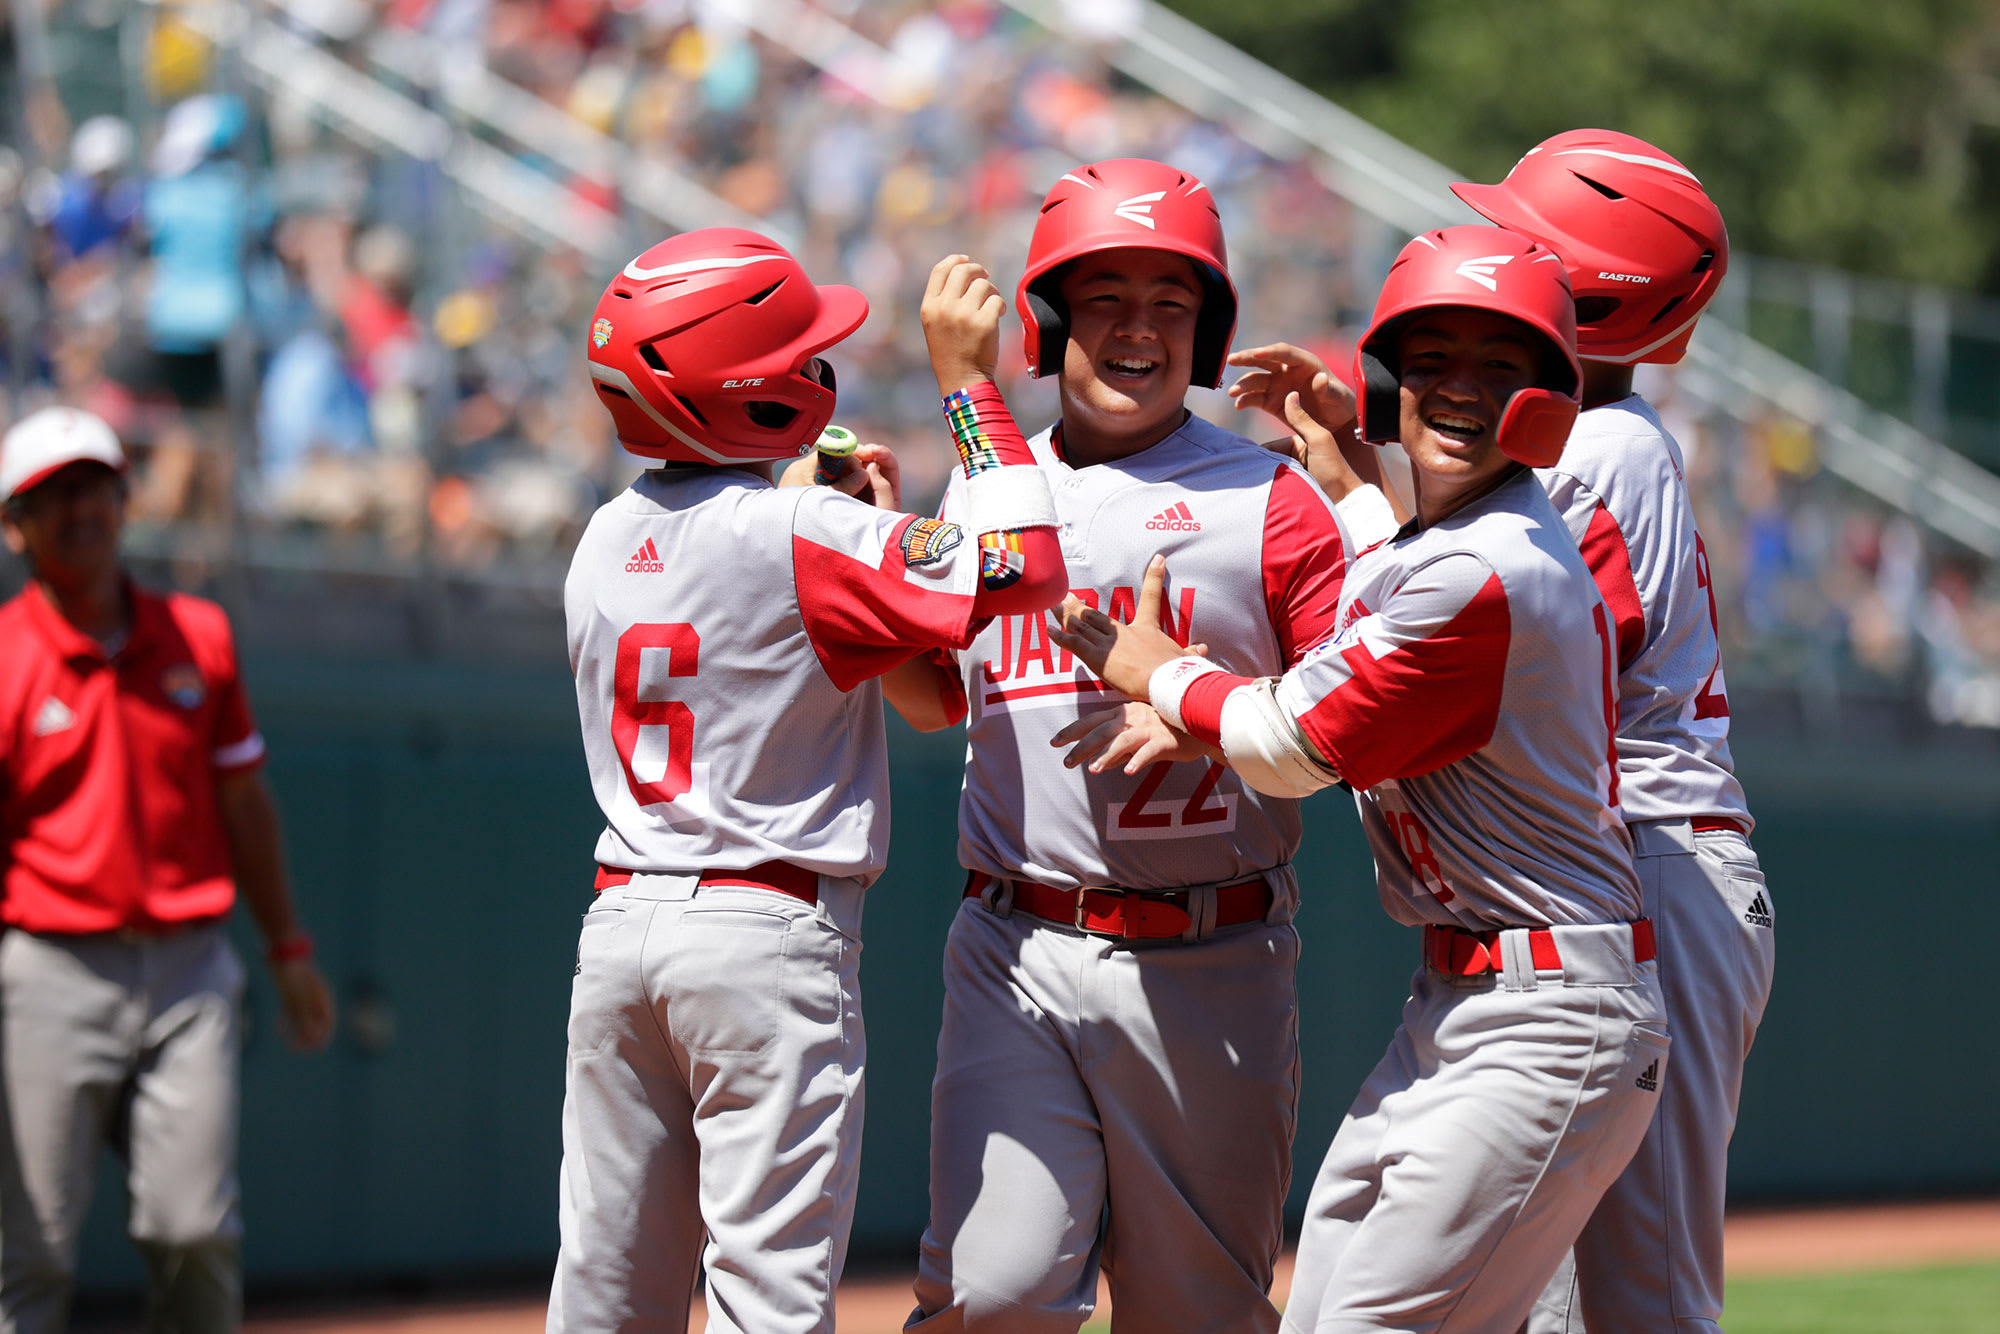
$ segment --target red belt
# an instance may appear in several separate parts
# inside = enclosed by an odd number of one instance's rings
[[[1186,891],[1162,893],[1093,886],[1070,890],[1014,879],[1012,907],[1033,916],[1095,934],[1125,939],[1171,939],[1183,936],[1191,922]],[[1271,889],[1262,876],[1216,887],[1215,928],[1264,920],[1272,903]],[[969,873],[965,898],[979,897],[996,878],[977,871]]]
[[[1476,931],[1454,926],[1435,924],[1424,927],[1424,960],[1430,968],[1449,975],[1476,976],[1501,970],[1500,930]],[[1532,963],[1537,970],[1555,970],[1563,965],[1554,934],[1545,928],[1528,931]],[[1631,923],[1636,961],[1645,962],[1656,958],[1656,941],[1652,921],[1643,918]]]
[[[1692,829],[1697,832],[1712,831],[1729,831],[1748,836],[1750,831],[1741,821],[1732,818],[1719,816],[1695,816],[1690,821]]]
[[[787,895],[809,904],[817,904],[819,875],[787,862],[773,861],[740,870],[713,870],[700,873],[698,883],[703,886],[731,886],[764,889]],[[606,889],[627,884],[635,874],[652,874],[599,865],[593,888],[599,893]]]

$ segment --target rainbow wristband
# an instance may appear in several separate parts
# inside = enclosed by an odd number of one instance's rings
[[[998,388],[990,382],[983,381],[945,396],[942,403],[967,478],[1004,465],[1009,461],[1002,457],[1002,446],[1018,443],[1025,454],[1025,444]]]

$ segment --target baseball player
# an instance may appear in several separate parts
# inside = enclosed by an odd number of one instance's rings
[[[0,1331],[28,1334],[65,1330],[99,1146],[108,1142],[126,1162],[130,1232],[149,1270],[148,1329],[206,1333],[236,1329],[241,1312],[239,1196],[235,1168],[243,968],[223,927],[239,888],[266,940],[273,979],[293,1043],[317,1049],[331,1037],[335,1010],[288,892],[276,807],[260,770],[266,753],[239,676],[228,619],[212,602],[142,590],[123,571],[118,548],[126,511],[126,457],[110,426],[84,411],[51,407],[19,421],[0,443],[0,489],[8,548],[26,558],[32,582],[0,610],[0,1042]]]
[[[1293,859],[1301,833],[1295,802],[1254,792],[1206,755],[1180,764],[1164,730],[1121,771],[1065,766],[1050,740],[1071,730],[1118,732],[1127,707],[1051,640],[1049,620],[1039,611],[995,619],[944,669],[922,659],[889,680],[890,698],[921,726],[967,719],[968,758],[960,811],[960,857],[971,876],[948,939],[932,1126],[932,1217],[922,1245],[911,1330],[1075,1331],[1092,1312],[1100,1266],[1109,1278],[1120,1330],[1276,1330],[1268,1289],[1280,1243],[1298,1086]],[[1236,671],[1278,674],[1328,633],[1351,549],[1336,515],[1302,468],[1186,411],[1189,384],[1217,384],[1237,312],[1216,204],[1199,180],[1160,162],[1114,159],[1065,173],[1044,201],[1017,296],[1031,372],[1059,376],[1062,418],[1030,443],[1051,488],[1075,596],[1129,619],[1148,557],[1173,552],[1177,582],[1162,614],[1175,643],[1203,640]],[[943,514],[965,515],[971,488],[953,482]]]
[[[1452,187],[1473,209],[1561,254],[1576,296],[1584,407],[1560,461],[1537,474],[1579,544],[1612,616],[1620,670],[1618,728],[1622,813],[1633,838],[1647,914],[1660,934],[1662,990],[1675,1037],[1674,1078],[1662,1087],[1655,1122],[1630,1166],[1608,1192],[1575,1246],[1574,1284],[1566,1267],[1539,1307],[1530,1330],[1681,1334],[1716,1330],[1723,1303],[1722,1242],[1727,1146],[1735,1123],[1744,1061],[1765,1008],[1774,968],[1773,902],[1747,837],[1753,825],[1728,747],[1729,717],[1707,558],[1691,512],[1679,447],[1633,384],[1634,363],[1677,363],[1727,267],[1728,243],[1722,217],[1687,167],[1646,141],[1608,131],[1578,130],[1555,136],[1530,151],[1500,185]]]
[[[877,509],[827,487],[774,488],[770,462],[808,452],[835,408],[834,376],[820,354],[862,324],[867,303],[851,288],[815,286],[791,254],[752,231],[712,229],[677,235],[634,258],[604,291],[589,334],[588,368],[624,448],[656,465],[595,515],[577,549],[565,589],[569,647],[592,786],[608,824],[597,845],[599,895],[582,924],[569,1030],[558,1262],[547,1324],[549,1331],[684,1331],[698,1265],[707,1267],[710,1331],[830,1332],[853,1208],[860,1143],[864,1046],[856,978],[863,890],[885,867],[889,786],[878,674],[918,649],[965,645],[976,621],[1046,608],[1066,586],[1048,490],[990,382],[1004,302],[979,268],[954,255],[933,270],[924,308],[936,372],[959,431],[967,501],[964,525]],[[884,450],[865,475],[885,501],[895,490]]]
[[[1149,571],[1146,607],[1129,627],[1073,606],[1057,639],[1123,693],[1148,700],[1171,724],[1216,747],[1255,789],[1297,796],[1341,780],[1355,789],[1387,910],[1422,931],[1422,959],[1399,1032],[1336,1134],[1311,1195],[1284,1327],[1295,1332],[1514,1330],[1646,1130],[1668,1054],[1651,938],[1616,797],[1613,630],[1585,563],[1530,468],[1554,463],[1577,411],[1580,383],[1571,295],[1559,259],[1544,247],[1492,227],[1458,227],[1416,237],[1394,263],[1358,352],[1362,438],[1399,437],[1414,466],[1415,520],[1355,562],[1342,591],[1337,633],[1281,677],[1253,679],[1181,650],[1149,621],[1172,556]]]

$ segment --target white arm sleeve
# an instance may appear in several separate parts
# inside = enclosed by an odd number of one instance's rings
[[[1400,527],[1383,492],[1372,484],[1363,484],[1335,504],[1335,508],[1348,530],[1357,551],[1365,550],[1395,535]]]
[[[968,526],[976,535],[992,532],[1056,526],[1056,517],[1047,478],[1038,466],[1016,465],[989,469],[969,478],[965,484]]]
[[[1191,655],[1172,660],[1155,669],[1149,680],[1148,697],[1152,706],[1170,726],[1179,731],[1188,731],[1180,710],[1181,702],[1189,685],[1200,676],[1223,669],[1203,658]]]
[[[1277,698],[1275,679],[1265,678],[1232,690],[1222,704],[1220,740],[1228,764],[1248,786],[1268,795],[1298,799],[1339,781],[1339,775],[1326,764]]]

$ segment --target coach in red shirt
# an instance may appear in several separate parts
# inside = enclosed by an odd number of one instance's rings
[[[123,449],[101,419],[54,407],[25,418],[0,443],[5,541],[31,568],[28,588],[0,609],[0,977],[0,1329],[21,1334],[64,1328],[98,1145],[109,1141],[128,1165],[131,1235],[148,1262],[150,1330],[233,1331],[240,1322],[239,1218],[235,1155],[242,966],[221,929],[239,885],[264,936],[291,1037],[300,1048],[321,1048],[332,1034],[333,1006],[287,889],[275,806],[261,773],[264,750],[239,679],[230,629],[221,608],[199,598],[143,592],[124,573],[118,554],[126,497]]]

